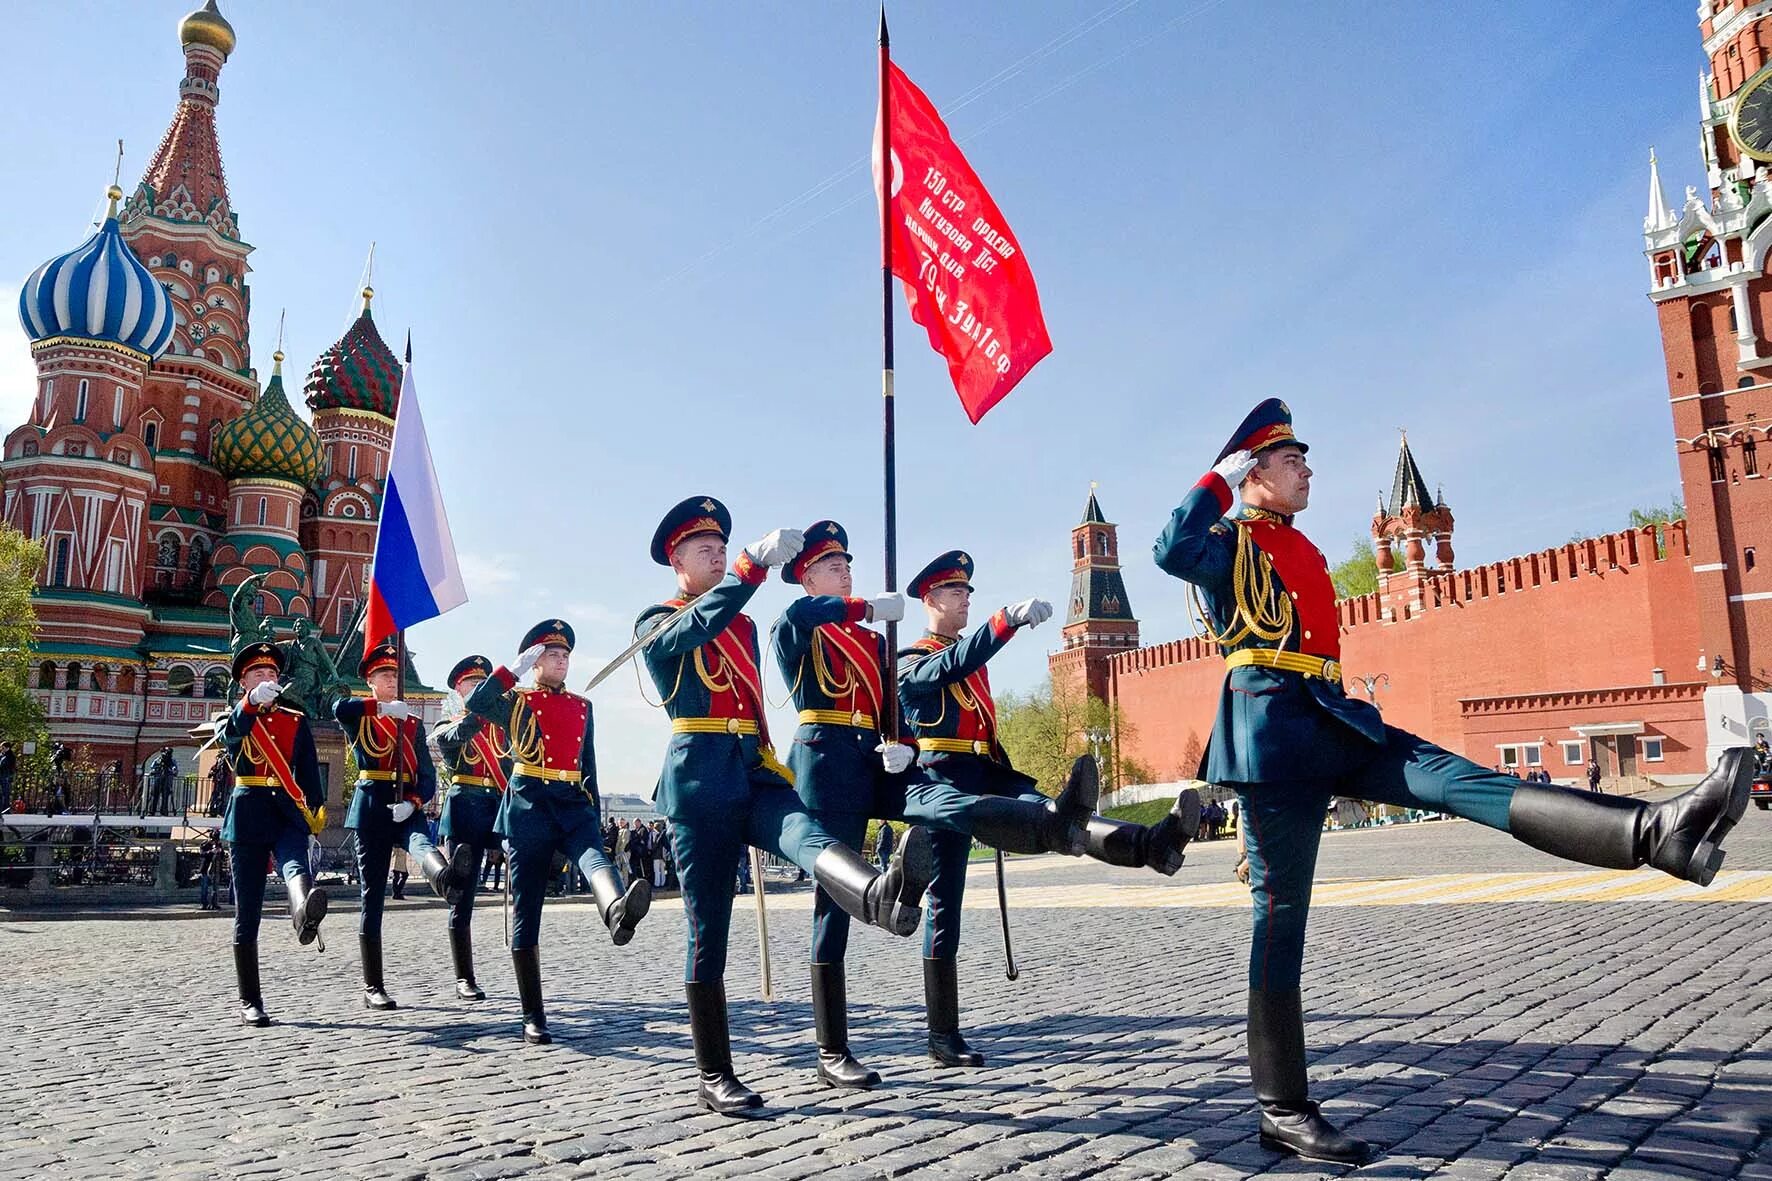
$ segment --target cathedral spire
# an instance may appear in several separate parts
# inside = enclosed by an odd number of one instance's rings
[[[1644,233],[1653,233],[1666,229],[1675,224],[1675,217],[1667,202],[1659,175],[1657,158],[1653,148],[1650,149],[1650,167],[1648,211],[1644,224]]]
[[[239,241],[238,223],[231,208],[215,124],[215,109],[219,99],[218,76],[237,41],[232,28],[218,10],[214,0],[208,0],[204,7],[185,17],[178,27],[187,68],[179,88],[179,107],[125,209],[127,228],[150,216],[178,223],[205,224],[225,239]]]

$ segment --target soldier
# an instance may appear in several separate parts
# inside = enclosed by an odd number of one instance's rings
[[[1061,801],[974,794],[915,767],[915,747],[882,739],[885,663],[885,637],[860,625],[865,621],[897,621],[903,617],[904,598],[895,592],[866,599],[852,597],[853,582],[846,530],[835,521],[821,520],[805,529],[806,546],[780,569],[782,580],[800,584],[806,595],[791,603],[772,631],[772,651],[799,711],[799,725],[789,757],[796,790],[810,814],[841,842],[859,847],[870,819],[897,819],[931,826],[937,850],[945,833],[958,833],[1012,851],[1081,853],[1096,794],[1092,764],[1070,784]],[[819,1078],[830,1086],[868,1088],[881,1077],[858,1063],[848,1050],[844,966],[850,917],[821,889],[816,892],[810,969]]]
[[[269,1026],[260,988],[257,942],[268,863],[273,857],[287,885],[291,922],[301,946],[314,942],[328,907],[328,894],[313,883],[308,858],[308,837],[324,828],[326,791],[320,777],[313,739],[305,715],[278,704],[284,658],[278,646],[260,641],[246,646],[232,661],[232,675],[241,692],[239,703],[224,718],[216,733],[235,778],[221,828],[221,839],[229,842],[235,904],[233,948],[242,1022],[253,1027]]]
[[[502,727],[466,711],[460,717],[442,722],[432,733],[451,783],[443,803],[440,831],[452,853],[458,846],[466,849],[474,881],[450,907],[448,927],[458,999],[481,1000],[486,996],[475,981],[470,924],[485,853],[499,846],[494,828],[502,796],[508,785],[511,765],[508,741]],[[475,654],[457,663],[448,675],[448,685],[464,703],[492,672],[490,659]]]
[[[623,887],[619,873],[604,852],[594,746],[594,720],[589,700],[564,689],[576,636],[569,625],[558,619],[536,624],[522,638],[520,655],[512,668],[497,668],[466,696],[469,712],[503,730],[513,766],[494,824],[508,857],[512,901],[511,952],[522,1010],[524,1041],[533,1044],[550,1044],[541,988],[539,938],[542,906],[556,854],[577,866],[588,882],[601,919],[616,946],[626,945],[651,905],[651,884],[638,880]],[[532,669],[537,673],[534,688],[519,688],[516,683]]]
[[[1183,863],[1185,846],[1197,830],[1201,805],[1197,789],[1185,788],[1159,824],[1144,826],[1093,815],[1099,792],[1096,763],[1088,755],[1075,760],[1057,804],[1038,793],[1035,780],[1013,769],[997,735],[996,716],[986,664],[1021,627],[1036,627],[1052,615],[1051,605],[1040,599],[1028,599],[996,611],[986,625],[959,639],[969,620],[974,564],[969,554],[956,550],[938,556],[909,581],[909,593],[922,601],[929,622],[926,634],[899,654],[898,691],[907,728],[915,737],[921,784],[911,790],[908,804],[932,809],[947,821],[935,836],[935,876],[929,891],[923,962],[929,1056],[946,1066],[979,1066],[984,1059],[959,1033],[956,962],[964,888],[973,837],[1009,851],[1057,851],[1173,875]],[[1052,835],[1056,819],[1064,835]]]
[[[397,648],[387,642],[370,648],[359,663],[359,674],[371,688],[370,698],[342,697],[335,702],[332,713],[351,743],[359,774],[344,827],[354,833],[359,868],[361,908],[359,926],[365,1008],[388,1011],[398,1007],[384,987],[381,927],[393,851],[398,844],[413,858],[436,893],[454,905],[469,887],[467,879],[468,849],[460,848],[453,859],[446,859],[431,840],[421,809],[435,794],[435,772],[415,710],[396,696],[402,671]]]
[[[1719,844],[1745,811],[1748,795],[1745,748],[1725,750],[1717,768],[1685,794],[1654,804],[1521,781],[1505,772],[1491,771],[1381,721],[1376,707],[1343,691],[1334,590],[1324,557],[1292,523],[1308,503],[1312,473],[1284,402],[1269,398],[1251,412],[1178,508],[1154,548],[1161,569],[1194,585],[1211,638],[1226,652],[1227,675],[1205,763],[1206,778],[1237,790],[1254,910],[1248,1001],[1248,1050],[1264,1146],[1312,1159],[1356,1164],[1368,1158],[1369,1145],[1330,1126],[1308,1097],[1299,985],[1313,872],[1327,801],[1333,796],[1449,813],[1510,834],[1527,845],[1578,862],[1615,869],[1649,865],[1696,884],[1709,884],[1724,856]],[[1243,508],[1231,519],[1232,491],[1241,487]]]
[[[652,540],[651,557],[676,573],[679,596],[641,612],[635,634],[652,636],[643,658],[672,720],[673,735],[655,797],[655,808],[671,822],[688,927],[685,986],[699,1076],[698,1099],[703,1108],[723,1114],[744,1114],[763,1102],[733,1074],[723,979],[737,865],[747,844],[789,859],[811,875],[823,893],[849,914],[904,937],[916,930],[919,902],[931,871],[928,830],[913,827],[884,875],[808,816],[769,744],[756,627],[741,610],[767,576],[767,568],[789,562],[804,546],[799,530],[779,530],[746,548],[726,574],[726,549],[732,521],[726,507],[709,496],[683,500],[664,517]],[[693,599],[693,607],[666,625],[662,620]]]

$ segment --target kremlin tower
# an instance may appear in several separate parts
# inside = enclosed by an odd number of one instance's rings
[[[229,594],[247,577],[263,573],[256,610],[281,635],[306,618],[335,653],[355,619],[373,550],[398,394],[400,366],[370,317],[368,289],[361,316],[315,363],[304,386],[313,426],[300,417],[284,389],[281,350],[262,392],[251,358],[249,264],[222,162],[216,123],[220,73],[238,44],[232,26],[210,0],[177,26],[185,66],[172,119],[130,197],[112,187],[110,208],[97,233],[41,265],[23,284],[18,306],[38,374],[30,418],[0,441],[0,518],[47,549],[35,596],[39,625],[32,686],[45,709],[53,738],[82,748],[93,765],[120,759],[133,768],[158,747],[171,744],[191,771],[189,731],[224,705],[228,678]],[[333,779],[342,774],[342,747],[328,724],[316,735]],[[435,693],[413,694],[434,713]]]

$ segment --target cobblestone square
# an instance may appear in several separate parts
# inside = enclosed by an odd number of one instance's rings
[[[304,950],[269,920],[261,950],[271,1029],[245,1030],[235,1021],[227,917],[0,919],[8,1119],[0,1123],[0,1173],[7,1177],[609,1177],[1226,1178],[1323,1175],[1260,1148],[1241,1041],[1248,902],[1229,878],[1230,842],[1193,847],[1187,868],[1169,880],[1049,857],[1011,860],[1009,882],[1019,982],[1006,981],[988,862],[975,867],[960,968],[963,1028],[988,1057],[983,1070],[943,1071],[923,1058],[919,947],[858,931],[850,957],[851,1045],[886,1081],[874,1092],[839,1094],[816,1083],[804,961],[811,901],[805,886],[770,896],[775,1000],[760,1001],[753,909],[739,898],[729,989],[737,1070],[769,1103],[762,1118],[736,1121],[699,1112],[681,988],[682,908],[662,900],[628,949],[611,948],[586,903],[548,904],[542,955],[554,1046],[524,1047],[495,905],[476,924],[484,1003],[453,1000],[440,905],[409,905],[388,915],[388,984],[402,1008],[379,1016],[361,1008],[351,903],[334,906],[325,954]],[[1313,1088],[1331,1116],[1385,1150],[1361,1176],[1530,1179],[1772,1177],[1772,994],[1765,982],[1772,915],[1772,822],[1751,811],[1716,885],[1704,892],[1653,875],[1580,872],[1467,823],[1442,822],[1326,836],[1305,983]]]

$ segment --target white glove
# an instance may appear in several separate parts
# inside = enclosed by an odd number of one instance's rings
[[[1035,627],[1050,618],[1053,610],[1051,604],[1043,600],[1035,598],[1012,604],[1004,609],[1006,617],[1011,626],[1018,627],[1024,626]]]
[[[1211,470],[1222,477],[1232,489],[1238,488],[1259,461],[1250,450],[1238,450],[1214,466]]]
[[[397,720],[403,720],[412,716],[413,710],[409,703],[401,700],[393,700],[382,702],[377,702],[376,711],[379,716]]]
[[[255,706],[262,706],[270,704],[281,694],[283,687],[274,680],[262,682],[252,688],[247,695],[248,702]]]
[[[916,757],[916,748],[902,743],[882,743],[874,748],[882,754],[883,765],[888,774],[898,775],[908,769]]]
[[[410,800],[402,800],[388,806],[395,824],[403,823],[415,813],[415,806]]]
[[[523,651],[510,671],[515,678],[520,679],[528,673],[536,664],[544,653],[546,646],[542,644],[536,644]]]
[[[774,531],[747,547],[745,551],[755,563],[769,567],[780,566],[792,560],[804,548],[804,535],[801,529],[783,529]]]
[[[876,622],[898,622],[904,618],[905,602],[901,593],[893,592],[876,596],[869,600],[869,620]]]

